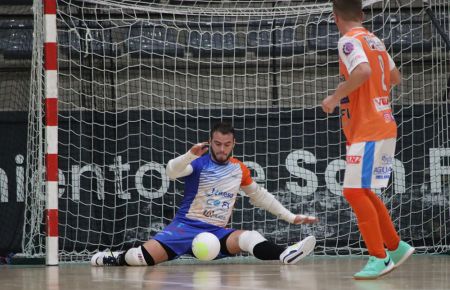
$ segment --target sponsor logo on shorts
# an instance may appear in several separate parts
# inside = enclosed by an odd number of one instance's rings
[[[378,97],[373,99],[373,101],[375,105],[376,110],[379,112],[391,109],[389,99],[390,98],[386,96],[384,97]]]
[[[174,233],[183,234],[185,233],[184,224],[185,223],[180,223],[176,225],[172,224],[171,224],[160,233],[165,234],[167,234],[173,237]]]
[[[375,178],[378,179],[389,179],[392,171],[392,167],[390,166],[378,166],[380,167],[375,167],[374,170]]]
[[[383,154],[381,158],[382,164],[385,165],[392,165],[394,160],[394,157],[389,155]]]
[[[346,158],[346,162],[349,164],[360,164],[361,160],[361,156],[355,155],[348,155]]]

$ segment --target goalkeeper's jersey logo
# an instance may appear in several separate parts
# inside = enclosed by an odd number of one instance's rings
[[[192,162],[193,173],[185,179],[185,195],[177,215],[223,227],[227,224],[232,212],[240,187],[248,185],[252,182],[248,168],[241,162],[234,158],[230,158],[229,162],[225,164],[220,164],[213,161],[210,155],[206,155]]]

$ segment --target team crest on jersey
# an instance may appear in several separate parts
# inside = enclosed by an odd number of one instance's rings
[[[343,48],[343,53],[346,55],[352,54],[350,53],[354,50],[354,46],[353,43],[349,42],[345,42],[347,43],[344,43]]]

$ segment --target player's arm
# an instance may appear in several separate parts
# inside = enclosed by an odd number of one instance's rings
[[[341,99],[347,96],[354,91],[370,78],[371,70],[368,60],[361,43],[358,39],[344,36],[340,38],[338,45],[339,57],[349,74],[348,78],[346,81],[339,83],[334,93],[323,100],[322,105],[323,112],[332,113],[335,108],[339,104]]]
[[[254,205],[265,209],[279,218],[284,220],[290,223],[299,224],[308,223],[314,223],[318,221],[318,219],[312,216],[300,215],[296,215],[291,212],[287,209],[270,193],[263,187],[258,185],[256,182],[252,182],[249,186],[242,186],[241,188],[246,194],[250,199],[251,203]]]
[[[172,180],[190,175],[193,171],[193,168],[190,163],[204,154],[208,149],[207,142],[203,142],[195,145],[186,153],[173,159],[169,161],[166,167],[166,175]]]
[[[395,63],[390,55],[388,53],[390,72],[390,81],[391,85],[396,85],[400,84],[401,80],[401,74],[397,67],[396,67]]]
[[[366,61],[357,65],[350,74],[348,79],[338,85],[334,93],[323,100],[322,105],[323,111],[327,113],[332,113],[337,105],[338,105],[341,99],[347,96],[354,91],[370,78],[371,70],[370,66]]]
[[[401,80],[401,74],[399,70],[395,67],[394,69],[390,71],[391,79],[391,85],[396,85],[400,84]]]

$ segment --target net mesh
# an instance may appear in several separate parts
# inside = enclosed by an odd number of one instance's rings
[[[0,6],[0,85],[0,134],[2,138],[0,145],[0,150],[3,154],[0,157],[0,221],[0,258],[0,263],[5,262],[5,257],[11,252],[20,252],[21,248],[23,213],[25,166],[27,110],[29,97],[31,46],[26,40],[31,38],[33,30],[32,21],[23,17],[15,17],[15,15],[24,13],[19,7],[6,6],[3,2]],[[16,48],[29,53],[22,53],[16,56],[13,52]]]
[[[59,0],[57,14],[59,57],[59,234],[60,257],[64,260],[83,260],[95,251],[107,248],[122,249],[149,239],[170,222],[180,203],[183,193],[183,181],[170,182],[163,169],[169,160],[185,152],[194,144],[208,139],[210,125],[219,120],[231,121],[236,129],[237,145],[234,154],[251,169],[254,180],[266,187],[291,211],[319,216],[321,222],[314,226],[292,226],[249,204],[247,198],[239,198],[230,223],[233,228],[258,230],[275,243],[287,245],[313,233],[318,239],[316,254],[359,254],[365,252],[352,212],[342,195],[345,143],[340,131],[338,114],[327,116],[321,112],[320,103],[339,82],[337,47],[339,34],[331,16],[331,5],[325,1],[84,1]],[[403,74],[403,83],[392,90],[392,101],[399,128],[395,166],[392,181],[382,195],[404,240],[411,241],[422,253],[447,251],[449,235],[449,103],[449,53],[444,39],[432,23],[432,16],[447,34],[449,30],[449,4],[444,0],[424,2],[403,1],[365,1],[365,26],[381,38]],[[42,93],[43,84],[42,55],[43,28],[40,1],[35,1],[35,32],[29,124],[28,160],[24,241],[24,253],[31,256],[45,253],[43,238],[44,163]]]

